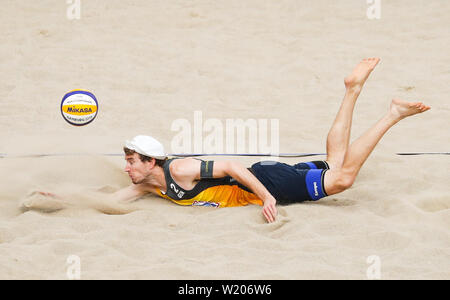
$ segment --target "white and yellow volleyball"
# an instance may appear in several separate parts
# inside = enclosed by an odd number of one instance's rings
[[[75,90],[65,94],[61,102],[61,113],[64,119],[69,123],[76,126],[81,126],[86,125],[93,121],[97,115],[98,111],[98,103],[96,98],[91,92],[83,90]]]

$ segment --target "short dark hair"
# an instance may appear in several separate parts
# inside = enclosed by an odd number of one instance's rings
[[[167,160],[167,158],[163,159],[164,160],[154,158],[155,160],[156,165],[163,167],[163,166]],[[139,153],[138,152],[141,161],[144,162],[149,161],[153,158]],[[137,152],[128,148],[124,147],[123,149],[125,153],[125,155],[132,155]]]

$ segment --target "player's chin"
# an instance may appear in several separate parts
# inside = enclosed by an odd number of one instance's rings
[[[132,183],[135,184],[139,184],[143,182],[144,180],[145,179],[141,179],[131,178]]]

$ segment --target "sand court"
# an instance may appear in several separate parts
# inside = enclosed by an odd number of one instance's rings
[[[81,0],[79,8],[63,0],[25,1],[3,1],[0,13],[0,104],[0,184],[0,279],[74,279],[73,274],[82,279],[450,279],[450,236],[449,155],[398,156],[397,152],[450,152],[450,107],[447,100],[449,85],[450,5],[445,1],[380,1],[380,10],[364,1],[351,0],[341,3],[326,1],[161,1],[129,0],[125,1]],[[327,135],[344,96],[344,78],[363,57],[382,57],[381,62],[365,84],[354,111],[351,142],[361,135],[387,111],[392,98],[423,102],[432,107],[430,111],[401,121],[384,136],[364,165],[351,189],[319,200],[278,207],[278,217],[275,223],[266,223],[258,205],[230,208],[182,207],[156,196],[147,195],[132,203],[120,205],[108,203],[107,195],[130,184],[123,157],[103,155],[121,153],[125,141],[139,134],[151,135],[163,143],[169,153],[181,150],[171,148],[178,131],[173,128],[183,119],[191,125],[192,151],[207,153],[216,146],[209,137],[215,125],[222,126],[222,151],[226,151],[226,120],[265,120],[268,129],[272,119],[278,123],[278,150],[284,153],[325,153]],[[79,127],[68,124],[61,115],[60,106],[63,95],[74,89],[87,89],[98,98],[98,114],[92,123]],[[324,159],[325,156],[278,159],[289,164]],[[67,197],[64,202],[33,192],[37,190],[50,191]],[[256,157],[232,157],[248,167],[260,159]],[[202,125],[195,133],[196,112],[202,116]],[[35,157],[18,157],[44,153],[69,155]],[[247,131],[245,152],[251,151]],[[269,147],[272,132],[264,136]],[[72,272],[78,265],[80,273]],[[258,146],[257,151],[268,150]]]

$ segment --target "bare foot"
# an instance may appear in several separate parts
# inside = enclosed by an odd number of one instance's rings
[[[361,91],[362,87],[370,74],[379,62],[381,58],[368,58],[362,60],[354,69],[351,74],[344,79],[345,87],[346,85],[347,90],[351,90],[359,93]]]
[[[399,120],[400,120],[409,116],[424,112],[430,109],[430,106],[425,105],[421,102],[409,102],[404,100],[398,99],[393,99],[390,106],[390,114],[395,118]]]

